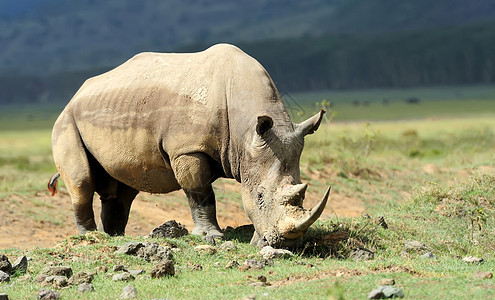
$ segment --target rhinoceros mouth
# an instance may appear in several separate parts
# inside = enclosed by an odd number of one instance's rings
[[[285,189],[286,194],[282,197],[283,199],[281,208],[286,212],[282,214],[283,218],[276,223],[272,229],[265,229],[267,231],[255,232],[250,244],[262,247],[269,245],[274,246],[289,247],[295,244],[300,240],[307,230],[321,215],[326,205],[331,190],[331,186],[327,189],[325,194],[321,201],[315,206],[309,210],[303,209],[302,206],[302,199],[304,199],[304,193],[307,187],[307,184],[300,184]],[[287,202],[293,202],[301,201],[301,205],[290,204]],[[287,208],[294,208],[287,213]],[[288,199],[292,196],[291,200],[283,200]]]

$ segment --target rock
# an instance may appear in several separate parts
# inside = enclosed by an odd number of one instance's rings
[[[237,260],[231,260],[233,261],[229,261],[226,265],[225,267],[226,269],[230,269],[234,268],[239,267],[239,264]]]
[[[127,272],[124,272],[120,273],[113,275],[112,280],[115,281],[127,281],[134,280],[135,278],[134,276]]]
[[[113,272],[127,272],[127,270],[124,265],[116,265],[112,268]]]
[[[78,292],[82,293],[93,292],[95,290],[93,284],[89,283],[82,283],[78,285]]]
[[[8,274],[8,275],[12,274],[12,266],[8,259],[4,254],[0,254],[0,271],[2,271]]]
[[[266,284],[267,282],[267,280],[266,276],[262,275],[260,275],[257,277],[258,281],[262,282]]]
[[[137,242],[131,242],[127,243],[123,246],[119,248],[116,252],[117,253],[125,254],[130,255],[136,255],[138,250],[146,245],[143,244],[145,243]]]
[[[404,246],[403,251],[403,252],[408,253],[415,253],[423,251],[428,251],[428,249],[426,245],[418,241],[411,240],[407,240]]]
[[[50,290],[42,289],[40,289],[37,294],[37,298],[41,300],[49,300],[58,299],[60,298],[60,294],[58,292]]]
[[[159,278],[165,276],[174,276],[175,274],[174,262],[171,260],[166,260],[164,261],[159,263],[152,268],[150,272],[152,278]]]
[[[467,256],[462,259],[464,262],[469,263],[480,264],[484,262],[484,259],[482,258],[475,257],[471,256]]]
[[[391,286],[381,286],[376,289],[372,290],[368,295],[368,299],[375,299],[396,298],[403,298],[404,294],[401,290]]]
[[[121,299],[128,299],[137,298],[138,294],[138,292],[136,288],[132,285],[128,285],[124,287],[122,292],[120,296]]]
[[[473,277],[477,279],[489,279],[493,278],[493,274],[491,272],[483,271],[476,271],[473,273]]]
[[[174,220],[170,220],[152,230],[149,236],[153,238],[176,238],[181,237],[188,234],[188,231],[185,226],[179,223]]]
[[[209,244],[213,246],[215,246],[217,244],[217,240],[220,241],[223,239],[223,236],[219,235],[204,235],[202,239],[206,241]]]
[[[215,254],[217,250],[216,249],[216,248],[210,245],[199,245],[195,247],[195,249],[196,251],[211,254]]]
[[[404,297],[404,293],[400,289],[390,286],[382,286],[382,291],[385,298],[394,298],[399,297],[397,298],[402,298]]]
[[[143,275],[141,274],[145,273],[145,271],[141,269],[137,269],[139,270],[130,270],[128,271],[131,275],[136,276]]]
[[[359,248],[354,250],[349,254],[349,258],[355,261],[371,260],[374,259],[374,252],[364,248]]]
[[[266,284],[262,282],[254,282],[248,285],[256,287],[259,286],[266,286]]]
[[[17,259],[12,266],[12,273],[17,273],[22,274],[26,273],[28,265],[28,260],[26,256],[22,256],[18,258]]]
[[[47,276],[64,276],[69,279],[71,277],[73,273],[72,269],[68,266],[49,266],[51,267],[46,267],[41,270],[36,279],[37,282],[43,282]]]
[[[247,295],[249,296],[245,296],[242,300],[256,300],[256,295]]]
[[[437,257],[431,252],[429,251],[424,254],[420,256],[420,258],[431,259],[433,259]]]
[[[97,274],[102,274],[107,272],[108,270],[108,266],[99,266],[101,267],[97,267],[94,269]]]
[[[395,285],[395,279],[391,278],[383,278],[378,281],[378,285],[381,286],[391,286]]]
[[[239,267],[239,270],[243,271],[251,269],[262,269],[266,266],[273,265],[273,260],[271,259],[263,259],[259,261],[252,259],[247,259],[243,264],[243,265]]]
[[[156,243],[145,243],[144,246],[137,251],[136,255],[150,262],[158,262],[164,260],[168,260],[172,259],[172,253],[169,247],[164,247],[160,246]]]
[[[236,251],[237,249],[237,247],[234,242],[230,241],[225,241],[227,242],[222,243],[218,248],[223,251]]]
[[[193,265],[189,265],[189,268],[192,270],[197,271],[201,271],[203,268],[201,264],[191,264]]]
[[[4,293],[0,293],[0,300],[9,300],[9,299],[8,295]]]
[[[5,282],[9,282],[10,280],[10,275],[5,272],[0,270],[0,283]]]
[[[88,283],[88,284],[92,282],[94,278],[94,274],[82,271],[73,275],[69,280],[69,284],[74,285],[79,285],[83,283]]]
[[[293,256],[293,253],[291,251],[283,249],[274,249],[274,248],[270,246],[266,246],[262,248],[259,253],[263,256],[264,259],[271,259],[285,257],[289,257]]]
[[[42,283],[44,285],[51,285],[56,288],[60,289],[61,288],[66,287],[69,285],[67,277],[63,276],[55,275],[50,275],[52,276],[47,276]]]

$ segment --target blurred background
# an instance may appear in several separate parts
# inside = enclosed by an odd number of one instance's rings
[[[182,52],[200,51],[216,43],[225,42],[235,44],[262,63],[274,79],[289,108],[299,114],[309,113],[307,109],[323,99],[336,105],[342,103],[341,113],[336,115],[336,121],[363,117],[354,117],[347,112],[351,107],[366,106],[378,102],[384,106],[395,100],[416,104],[429,100],[491,99],[495,92],[491,86],[495,81],[495,2],[488,0],[440,0],[436,1],[344,0],[273,1],[263,0],[186,0],[110,0],[106,1],[86,0],[71,1],[59,0],[1,0],[0,8],[0,105],[17,104],[66,104],[86,78],[104,72],[122,63],[135,54],[143,51]],[[415,117],[414,110],[407,112]],[[488,109],[483,102],[482,110]]]

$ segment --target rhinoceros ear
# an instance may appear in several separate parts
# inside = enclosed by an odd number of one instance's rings
[[[273,124],[273,121],[271,117],[265,115],[263,116],[258,116],[258,120],[256,128],[256,133],[257,131],[258,135],[263,136],[268,130],[272,128]]]
[[[303,136],[314,133],[319,127],[320,124],[322,120],[323,116],[326,111],[322,108],[321,111],[312,117],[296,125],[296,130],[300,132]]]

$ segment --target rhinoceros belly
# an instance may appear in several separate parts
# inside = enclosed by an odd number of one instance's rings
[[[160,150],[159,140],[147,129],[143,128],[134,128],[122,126],[121,128],[104,127],[96,126],[88,122],[78,122],[78,128],[85,145],[94,157],[108,173],[112,177],[138,190],[153,193],[165,193],[180,189],[169,162],[163,156]]]

